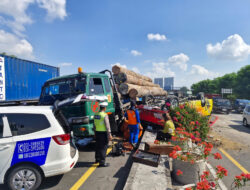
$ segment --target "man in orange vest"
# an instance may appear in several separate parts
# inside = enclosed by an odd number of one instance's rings
[[[139,113],[135,106],[135,104],[132,100],[131,103],[130,109],[127,110],[125,114],[125,116],[128,122],[128,125],[130,133],[129,141],[135,148],[136,143],[138,142],[139,128],[140,120]]]

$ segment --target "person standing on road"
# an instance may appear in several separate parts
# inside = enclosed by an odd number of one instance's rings
[[[131,103],[130,109],[127,110],[125,114],[125,116],[128,122],[129,131],[130,133],[129,142],[135,147],[138,141],[139,130],[140,120],[139,113],[135,106],[135,104],[132,100]]]
[[[94,117],[94,128],[96,139],[96,148],[95,155],[96,163],[99,163],[99,166],[102,167],[108,167],[110,163],[106,163],[106,154],[108,146],[108,142],[112,140],[112,137],[110,127],[109,118],[106,112],[105,112],[108,105],[107,101],[102,103],[100,103],[100,112],[96,113]]]
[[[175,127],[171,117],[169,114],[170,113],[163,113],[162,116],[164,120],[164,128],[165,129],[158,131],[156,140],[163,140],[168,141],[173,137],[171,136],[175,136]]]

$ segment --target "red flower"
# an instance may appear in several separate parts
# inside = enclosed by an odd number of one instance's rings
[[[183,173],[181,170],[177,170],[176,175],[178,176],[183,174]]]
[[[175,117],[173,117],[173,120],[176,122],[178,122],[178,119]]]
[[[216,185],[214,182],[211,182],[208,184],[214,188]]]
[[[181,150],[180,146],[176,145],[176,146],[172,148],[176,151],[181,151]]]
[[[197,138],[196,136],[195,140],[196,142],[200,142],[201,140],[201,138]]]
[[[241,175],[242,177],[246,177],[247,174],[243,173]]]
[[[176,112],[176,115],[180,115],[180,112]]]
[[[222,159],[222,158],[221,154],[217,152],[217,153],[214,154],[214,159],[219,159],[217,160],[221,159]]]
[[[197,121],[194,123],[197,125],[199,125],[199,122]]]
[[[168,107],[172,106],[171,105],[171,104],[167,102],[166,105]]]
[[[184,189],[186,190],[192,190],[192,188],[190,187],[186,188]]]
[[[178,139],[174,136],[172,136],[171,139],[172,141],[176,141]]]
[[[179,127],[178,128],[177,126],[176,131],[183,131],[183,129]],[[180,125],[180,124],[179,123],[179,125]]]
[[[155,140],[154,143],[155,144],[160,144],[159,140]]]
[[[208,177],[210,175],[209,171],[204,171],[203,174]]]
[[[222,166],[218,165],[216,168],[217,172],[217,176],[220,178],[221,178],[228,175],[228,171],[224,168]]]
[[[172,158],[175,159],[176,159],[178,155],[177,154],[175,150],[173,151],[168,155]]]
[[[212,149],[213,147],[212,143],[208,143],[207,142],[206,147]]]
[[[249,181],[250,179],[250,174],[246,174],[246,177]]]
[[[181,109],[184,109],[184,105],[179,105],[180,110]]]
[[[190,125],[195,125],[195,123],[196,122],[192,121],[191,120]]]
[[[242,176],[236,176],[235,178],[239,180],[242,180]]]
[[[206,180],[204,180],[198,183],[197,184],[197,189],[200,190],[210,190],[211,188],[211,187],[208,181]]]

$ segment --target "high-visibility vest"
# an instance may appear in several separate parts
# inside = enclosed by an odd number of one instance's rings
[[[107,114],[108,113],[102,112],[97,113],[94,117],[94,123],[96,130],[97,131],[101,132],[105,132],[107,131],[106,128],[105,124],[104,119]]]
[[[134,125],[138,124],[137,121],[136,114],[134,110],[127,110],[128,121],[128,125]]]

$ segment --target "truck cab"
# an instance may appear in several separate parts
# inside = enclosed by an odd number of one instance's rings
[[[118,129],[116,120],[116,105],[118,106],[119,102],[115,105],[114,98],[116,101],[118,96],[113,81],[111,80],[112,76],[111,71],[109,77],[104,71],[101,73],[84,73],[80,72],[77,74],[69,75],[56,78],[46,81],[42,88],[41,97],[40,95],[39,104],[42,105],[53,105],[56,100],[61,100],[83,94],[81,103],[77,105],[73,105],[65,106],[62,110],[63,114],[69,122],[73,123],[73,128],[74,136],[79,137],[88,137],[94,135],[93,127],[94,121],[94,115],[100,110],[99,104],[100,100],[104,100],[105,99],[108,103],[107,112],[112,123],[111,128],[112,131],[117,131]],[[115,94],[117,97],[113,98]]]

